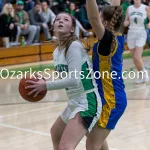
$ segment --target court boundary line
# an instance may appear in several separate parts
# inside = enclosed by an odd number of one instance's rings
[[[45,133],[37,131],[36,131],[29,129],[22,128],[6,124],[0,123],[0,126],[13,129],[22,131],[36,134],[44,136],[46,136],[50,137],[50,134]],[[45,107],[41,108],[28,111],[26,111],[19,113],[11,114],[4,116],[0,117],[0,119],[7,117],[18,115],[23,114],[30,112],[38,111],[41,110],[49,108],[57,107],[65,104],[60,104],[55,106]],[[149,88],[150,86],[146,86],[144,87],[139,88],[135,88],[128,90],[126,90],[126,92],[130,92],[143,89],[145,88]],[[85,144],[85,142],[84,141],[80,141],[79,145],[81,142],[81,144]],[[54,115],[53,116],[54,118]]]
[[[143,89],[146,88],[150,88],[150,86],[146,86],[144,87],[139,88],[135,88],[127,90],[126,91],[126,92],[130,92]]]
[[[27,129],[14,126],[6,124],[0,123],[0,127],[1,126],[14,129],[18,130],[32,133],[41,135],[46,136],[51,136],[49,134],[37,131],[34,131],[30,129]]]
[[[0,126],[8,128],[17,130],[26,132],[31,133],[38,134],[38,135],[50,137],[50,134],[37,131],[36,131],[29,129],[22,128],[10,125],[6,124],[0,123]],[[80,144],[85,144],[85,142],[84,141],[80,141],[79,144],[82,143]]]
[[[0,117],[0,119],[2,119],[8,117],[15,116],[27,113],[41,110],[49,108],[57,107],[58,106],[64,105],[67,103],[63,104],[65,103],[54,106],[45,107],[37,109],[26,111],[19,113],[11,114],[3,116]],[[134,91],[139,90],[146,88],[150,88],[150,86],[146,86],[144,87],[139,88],[135,88],[127,90],[126,89],[126,93]]]
[[[39,108],[40,109],[35,109],[27,111],[24,111],[19,113],[11,114],[3,116],[0,117],[0,119],[2,119],[8,117],[15,116],[27,113],[31,112],[38,111],[45,109],[56,107],[64,105],[67,105],[63,103],[63,104],[56,105],[47,107]]]

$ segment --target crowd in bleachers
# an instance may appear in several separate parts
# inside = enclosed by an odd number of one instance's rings
[[[75,17],[77,26],[76,27],[75,34],[79,39],[80,33],[81,31],[84,38],[92,35],[92,32],[89,32],[88,29],[92,29],[88,20],[85,6],[85,2],[83,3],[76,3],[73,1],[58,0],[54,1],[48,0],[35,1],[31,0],[19,0],[15,1],[7,0],[5,1],[7,2],[1,1],[0,6],[1,11],[0,18],[0,36],[1,38],[2,36],[4,44],[6,41],[8,44],[8,40],[9,38],[10,46],[13,46],[20,45],[19,41],[19,37],[21,36],[25,36],[26,40],[24,44],[27,45],[39,43],[41,42],[40,35],[41,32],[43,32],[45,37],[44,43],[52,40],[56,40],[56,38],[52,30],[51,31],[54,19],[55,20],[56,15],[60,12],[65,12],[69,13]]]
[[[75,34],[79,39],[80,33],[83,37],[87,37],[92,36],[93,33],[88,31],[90,30],[88,29],[92,29],[87,16],[86,8],[85,4],[86,0],[38,0],[4,0],[0,0],[0,35],[4,40],[4,42],[8,42],[8,38],[9,38],[10,46],[13,46],[20,45],[20,40],[18,39],[22,36],[26,37],[25,45],[29,45],[35,43],[41,43],[40,34],[42,31],[45,37],[45,41],[43,42],[47,42],[52,40],[56,40],[56,38],[52,30],[51,31],[54,19],[55,20],[56,15],[60,12],[65,12],[69,13],[76,18],[76,27]],[[124,19],[125,17],[126,11],[128,7],[129,6],[133,3],[132,0],[122,0],[122,5],[124,12]],[[105,0],[97,0],[98,5],[100,10],[102,8],[101,7],[105,5],[109,5],[109,2]],[[148,5],[148,1],[147,0],[143,0],[144,4]],[[148,37],[150,37],[150,30],[147,30]],[[149,39],[149,43],[150,45],[150,41]]]

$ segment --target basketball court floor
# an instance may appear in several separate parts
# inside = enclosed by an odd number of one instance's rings
[[[15,79],[0,79],[0,150],[53,150],[51,140],[50,133],[50,129],[52,125],[61,112],[65,108],[67,101],[67,97],[64,90],[56,91],[49,91],[45,98],[41,101],[37,103],[29,103],[22,99],[18,92],[18,86],[19,80]],[[128,100],[128,106],[123,116],[117,125],[115,130],[109,135],[108,140],[110,147],[115,148],[119,150],[150,150],[150,83],[137,85],[133,82],[136,80],[126,79],[125,81],[126,89]],[[134,66],[132,60],[124,60],[124,69],[128,72],[134,70]],[[84,137],[76,149],[79,150],[85,150],[85,139]],[[150,70],[150,57],[145,57],[144,60],[147,69]]]

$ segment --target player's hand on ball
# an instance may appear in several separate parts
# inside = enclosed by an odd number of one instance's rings
[[[46,90],[46,81],[42,79],[41,79],[37,82],[30,80],[25,81],[29,84],[32,84],[30,85],[25,87],[25,89],[34,89],[32,91],[28,93],[28,95],[32,95],[34,93],[36,94],[32,97],[35,97],[41,92]]]

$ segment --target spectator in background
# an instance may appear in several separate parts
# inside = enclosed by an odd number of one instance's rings
[[[27,46],[28,45],[34,43],[32,42],[36,43],[38,41],[35,38],[35,36],[37,31],[37,30],[36,26],[30,25],[29,17],[27,13],[27,11],[26,13],[23,9],[24,7],[24,2],[22,0],[18,0],[16,4],[15,20],[15,24],[18,26],[18,31],[20,35],[28,35],[27,41],[25,42]],[[34,42],[34,38],[35,40]]]
[[[130,0],[131,5],[134,5],[134,0]]]
[[[79,20],[80,22],[86,30],[91,29],[92,28],[89,22],[87,14],[86,5],[85,3],[80,9],[79,14]]]
[[[78,6],[81,6],[85,4],[86,2],[86,0],[77,0],[75,1]]]
[[[0,1],[0,12],[1,12],[4,5],[4,2],[9,3],[11,3],[11,0],[5,0],[7,1],[1,0]]]
[[[48,0],[48,4],[50,8],[53,7],[53,0]]]
[[[86,37],[93,35],[92,34],[92,32],[89,32],[85,29],[84,28],[78,20],[77,17],[76,13],[77,15],[78,11],[77,9],[76,11],[76,6],[74,2],[70,2],[68,6],[69,7],[65,9],[66,12],[70,14],[76,18],[76,26],[75,35],[79,38],[80,33],[80,29],[83,33],[83,36]]]
[[[131,5],[129,1],[129,0],[122,0],[121,3],[121,4],[123,11],[123,22],[125,19],[127,8]]]
[[[44,18],[45,19],[45,23],[47,23],[48,27],[51,28],[56,17],[56,16],[51,9],[50,9],[47,1],[43,0],[41,4],[42,8],[42,14],[41,14]],[[52,40],[56,40],[56,38],[57,37],[53,36],[53,31],[51,32],[52,36]]]
[[[143,4],[148,6],[149,4],[148,0],[142,0],[142,2]]]
[[[76,6],[74,2],[70,2],[68,6],[65,10],[66,12],[70,14],[76,18],[77,16],[76,15],[77,9],[76,11]]]
[[[42,1],[41,5],[42,7],[42,12],[41,13],[44,18],[45,18],[45,22],[49,25],[52,25],[54,20],[55,20],[56,16],[53,12],[49,7],[47,1]]]
[[[61,12],[64,12],[67,7],[68,0],[66,3],[66,0],[53,0],[53,6],[51,8],[52,10],[56,15]]]
[[[35,2],[34,8],[28,12],[31,24],[36,26],[38,31],[37,30],[37,35],[36,35],[39,40],[40,38],[40,31],[43,31],[46,39],[46,43],[47,42],[51,40],[51,36],[49,32],[49,28],[47,24],[45,19],[42,14],[41,4],[40,1],[36,1],[38,2]]]
[[[0,12],[1,12],[4,5],[4,0],[0,0]]]
[[[24,10],[27,12],[33,8],[34,6],[34,1],[32,0],[24,0],[24,2],[25,6],[24,4]]]
[[[14,10],[12,4],[5,4],[2,10],[2,12],[0,16],[0,36],[5,37],[9,37],[10,45],[10,46],[14,46],[19,44],[17,40],[19,38],[16,38],[17,34],[17,27],[14,23]]]
[[[126,14],[127,8],[131,5],[129,1],[130,0],[122,0],[121,3],[121,4],[123,11],[123,22],[124,22]],[[122,32],[124,33],[125,41],[126,43],[127,39],[127,35],[128,27],[122,26]]]

